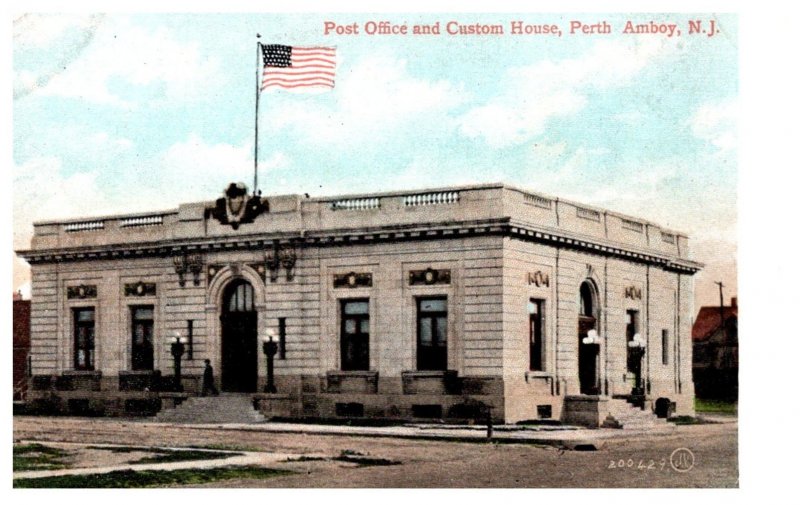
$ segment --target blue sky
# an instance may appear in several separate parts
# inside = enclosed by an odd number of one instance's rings
[[[736,291],[738,29],[735,15],[679,14],[604,15],[600,14],[258,14],[19,16],[14,21],[13,182],[14,248],[27,248],[35,220],[170,208],[187,201],[214,199],[232,179],[252,184],[253,124],[256,32],[268,43],[337,46],[337,84],[333,91],[318,93],[267,92],[261,95],[259,184],[265,193],[308,193],[316,195],[501,181],[635,215],[690,233],[695,258],[708,264],[696,280],[697,304],[717,304],[716,279],[727,283],[726,298]],[[324,21],[363,26],[369,20],[409,24],[445,22],[503,24],[507,31],[511,21],[559,24],[564,35],[432,36],[323,35]],[[683,36],[620,34],[628,18],[635,23],[676,22]],[[615,33],[608,35],[568,35],[569,21],[610,22]],[[712,37],[686,35],[688,19],[715,20],[721,32]],[[28,272],[23,261],[14,259],[14,289],[26,287]]]

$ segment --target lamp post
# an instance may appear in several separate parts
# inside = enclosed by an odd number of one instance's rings
[[[181,359],[185,349],[185,345],[188,339],[185,337],[181,336],[180,332],[176,331],[169,339],[171,342],[170,350],[174,360],[174,382],[173,389],[177,392],[182,392],[183,390],[181,378]]]
[[[273,341],[274,332],[270,329],[267,333],[263,340],[263,351],[266,357],[267,377],[267,381],[264,390],[265,393],[277,393],[274,383],[274,358],[278,349],[278,344]]]

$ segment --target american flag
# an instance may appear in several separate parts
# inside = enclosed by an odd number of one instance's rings
[[[261,88],[263,90],[269,87],[277,87],[289,89],[304,87],[321,87],[334,88],[334,83],[336,60],[336,47],[301,47],[273,44],[261,44],[263,56],[263,68]]]

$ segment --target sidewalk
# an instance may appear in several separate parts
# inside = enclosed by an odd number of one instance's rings
[[[570,450],[593,450],[600,449],[606,440],[649,435],[674,433],[678,427],[671,424],[645,430],[623,429],[589,429],[570,426],[534,426],[500,425],[494,427],[491,439],[487,438],[487,427],[483,425],[468,426],[454,425],[408,425],[381,427],[370,427],[312,424],[268,422],[256,424],[199,424],[191,425],[192,429],[209,430],[225,430],[253,432],[375,437],[381,437],[462,442],[482,442],[519,443],[552,446]],[[164,426],[166,423],[141,423]]]

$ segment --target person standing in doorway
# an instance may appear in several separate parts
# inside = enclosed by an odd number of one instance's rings
[[[205,367],[203,377],[202,396],[206,396],[210,393],[215,396],[219,394],[219,393],[214,383],[213,369],[209,359],[205,359]]]

